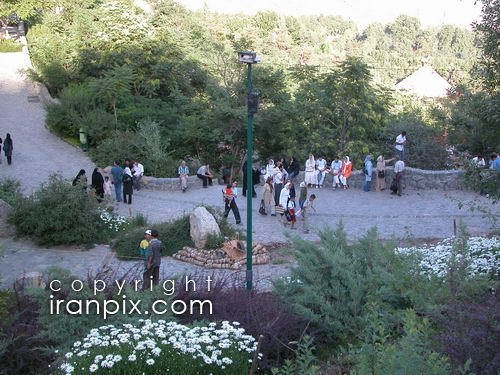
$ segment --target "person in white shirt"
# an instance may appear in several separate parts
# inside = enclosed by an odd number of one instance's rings
[[[395,146],[396,156],[398,156],[401,161],[404,161],[405,152],[406,138],[406,131],[402,131],[396,138]]]
[[[140,183],[142,178],[144,174],[144,167],[138,160],[134,160],[133,169],[133,177],[134,189],[136,190],[140,190]]]
[[[266,182],[269,177],[273,177],[274,173],[275,165],[273,159],[269,159],[268,164],[267,163],[265,170],[264,179]]]
[[[340,170],[342,166],[342,161],[337,157],[332,161],[331,166],[331,172],[333,176],[333,181],[332,186],[333,184],[333,189],[340,187],[340,183],[339,178],[340,174]]]
[[[472,163],[477,167],[484,168],[486,165],[484,158],[478,155],[479,156],[475,156],[472,160]]]
[[[210,171],[209,166],[209,164],[204,165],[200,166],[197,172],[197,177],[203,180],[203,188],[208,188],[208,184],[210,186],[212,186],[213,182],[212,181],[213,176]]]
[[[318,171],[317,178],[317,182],[316,187],[318,188],[322,188],[326,174],[327,165],[327,161],[321,156],[316,160],[316,167]]]
[[[316,164],[314,156],[311,154],[305,163],[305,175],[304,180],[308,187],[313,185],[313,187],[317,185]]]
[[[400,160],[397,156],[396,158],[396,162],[394,167],[394,171],[395,175],[393,181],[391,185],[391,194],[401,196],[402,192],[402,178],[405,167],[404,161]]]
[[[283,188],[283,175],[280,168],[276,167],[273,173],[274,194],[275,201],[275,205],[279,205],[279,202],[281,191]]]

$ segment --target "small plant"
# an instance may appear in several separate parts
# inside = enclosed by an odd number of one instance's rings
[[[20,181],[9,179],[7,179],[0,182],[0,199],[13,206],[21,197],[20,186]]]
[[[303,336],[297,345],[296,356],[293,360],[286,360],[284,364],[281,368],[276,368],[272,369],[272,375],[314,375],[319,373],[319,368],[317,365],[317,359],[314,353],[315,348],[313,344],[313,339],[309,336]]]
[[[22,50],[22,44],[10,39],[1,39],[0,37],[0,53],[21,52]]]
[[[205,248],[211,250],[218,249],[222,248],[222,247],[224,243],[224,236],[222,235],[218,235],[210,233],[207,237]]]

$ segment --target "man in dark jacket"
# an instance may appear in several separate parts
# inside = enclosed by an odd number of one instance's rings
[[[157,230],[153,229],[148,237],[152,238],[150,239],[149,246],[145,252],[145,270],[143,274],[143,290],[151,289],[153,284],[155,286],[159,284],[159,279],[161,260],[161,256],[162,242],[158,238],[159,234]]]
[[[252,169],[252,197],[256,197],[257,195],[254,186],[255,184],[259,183],[260,179],[260,172],[255,170],[256,169]],[[247,187],[247,161],[245,161],[242,167],[243,175],[243,182],[242,195],[246,197]]]

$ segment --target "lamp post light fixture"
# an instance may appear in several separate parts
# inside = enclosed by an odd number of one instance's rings
[[[260,59],[255,52],[244,51],[238,53],[239,62],[246,63],[248,67],[247,80],[247,140],[246,144],[247,154],[246,176],[247,196],[247,219],[246,242],[246,289],[251,291],[253,282],[252,257],[253,257],[252,238],[252,204],[253,170],[252,166],[253,160],[253,115],[257,112],[258,106],[258,94],[253,91],[252,74],[252,65],[260,62]]]

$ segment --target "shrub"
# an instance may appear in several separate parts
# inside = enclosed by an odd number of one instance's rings
[[[467,160],[463,160],[464,169],[465,171],[464,180],[466,185],[473,190],[483,195],[488,195],[493,201],[495,203],[500,200],[500,173],[494,170],[477,167],[472,161]]]
[[[46,338],[39,335],[43,328],[38,319],[38,310],[39,306],[35,300],[26,295],[17,293],[14,296],[10,295],[9,300],[12,296],[14,300],[8,311],[10,319],[0,320],[0,374],[14,374],[39,375],[46,374],[50,364],[56,356],[46,348],[54,344]]]
[[[366,323],[364,316],[370,303],[375,301],[385,310],[389,312],[398,309],[412,307],[413,301],[412,290],[419,284],[420,276],[412,270],[413,265],[394,253],[391,245],[378,240],[376,231],[372,230],[363,238],[352,245],[348,245],[342,225],[335,231],[326,231],[320,234],[320,244],[303,241],[296,238],[293,242],[298,266],[293,268],[290,281],[276,281],[275,288],[285,301],[289,302],[297,313],[310,320],[323,331],[328,340],[333,340],[337,345],[349,343],[363,331]]]
[[[412,310],[407,310],[404,315],[403,321],[404,333],[400,338],[392,339],[390,333],[385,330],[383,324],[378,324],[377,318],[372,315],[373,320],[369,321],[370,326],[364,334],[365,338],[364,342],[359,350],[354,351],[354,359],[355,364],[351,375],[374,375],[397,374],[418,375],[422,374],[437,375],[446,375],[450,373],[450,367],[446,359],[430,349],[429,336],[429,325],[426,320],[418,318]]]
[[[90,150],[90,155],[93,161],[98,165],[107,166],[112,165],[114,160],[123,160],[130,157],[139,155],[139,150],[135,142],[136,133],[125,131],[127,132],[115,131],[111,136],[96,147]]]
[[[438,350],[449,357],[454,367],[458,369],[468,366],[471,371],[477,374],[495,375],[500,367],[500,330],[498,324],[498,314],[500,310],[500,303],[496,294],[487,294],[458,303],[451,303],[443,307],[434,317],[440,333],[435,336]]]
[[[52,175],[47,183],[29,197],[22,198],[15,204],[13,213],[9,219],[15,226],[17,234],[23,236],[32,236],[39,245],[82,244],[92,244],[104,238],[106,233],[106,228],[100,217],[96,200],[82,191],[80,186],[74,187],[60,176]]]
[[[13,206],[21,197],[20,188],[20,182],[15,180],[7,179],[0,182],[0,199]]]
[[[225,321],[219,326],[213,322],[205,327],[190,328],[176,323],[159,320],[155,322],[140,319],[137,325],[126,324],[121,326],[106,325],[92,330],[82,341],[76,341],[69,352],[65,356],[67,360],[59,368],[69,374],[86,374],[91,373],[138,374],[142,373],[153,374],[229,374],[240,375],[248,372],[250,354],[256,350],[255,338],[245,334],[243,329],[235,327]]]
[[[21,44],[10,39],[1,39],[0,37],[0,53],[19,52],[23,51],[22,50],[22,44]]]
[[[280,368],[276,368],[272,369],[272,374],[275,375],[314,375],[319,372],[319,368],[316,364],[317,360],[313,352],[315,348],[314,347],[312,338],[309,336],[304,336],[298,343],[296,353],[296,357],[292,360],[286,360],[284,365]]]
[[[276,295],[268,292],[248,291],[241,288],[244,280],[217,277],[211,277],[214,281],[211,285],[210,291],[202,289],[199,285],[205,285],[206,275],[202,277],[189,276],[189,278],[195,280],[198,290],[186,292],[184,284],[176,288],[177,292],[174,298],[182,300],[187,303],[191,300],[210,300],[213,308],[212,314],[201,314],[197,311],[179,316],[180,321],[185,324],[193,323],[201,319],[215,322],[224,320],[233,321],[238,321],[246,331],[254,337],[263,336],[261,343],[260,351],[263,355],[258,367],[268,369],[281,365],[285,359],[293,357],[296,353],[289,347],[290,342],[297,341],[307,328],[307,321],[293,312],[289,306]]]
[[[174,220],[157,224],[150,226],[158,230],[163,246],[162,255],[172,255],[186,246],[194,246],[190,237],[190,231],[189,216],[186,215]],[[137,250],[139,243],[143,239],[145,230],[151,228],[144,226],[126,232],[117,238],[112,247],[119,259],[129,260],[134,259],[138,259],[139,256]]]
[[[221,249],[224,243],[224,236],[222,235],[208,234],[207,239],[205,247],[207,249]]]

